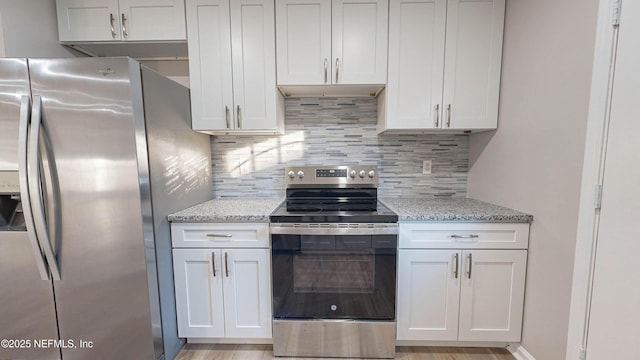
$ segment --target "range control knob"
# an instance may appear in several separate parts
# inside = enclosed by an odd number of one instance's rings
[[[297,174],[300,179],[303,179],[304,177],[304,172],[300,170]]]
[[[375,171],[374,170],[370,170],[368,173],[369,178],[374,178],[375,175]]]
[[[289,171],[288,174],[289,178],[291,178],[291,179],[295,178],[295,174],[294,171]]]
[[[356,176],[356,172],[355,170],[351,170],[349,175],[350,175],[351,178],[355,178]]]
[[[362,178],[364,178],[366,174],[367,173],[363,170],[362,169],[359,173],[359,177]]]

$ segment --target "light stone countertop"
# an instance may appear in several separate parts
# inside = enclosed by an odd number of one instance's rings
[[[378,199],[398,215],[400,221],[445,221],[478,222],[529,222],[533,221],[533,216],[519,211],[469,198],[453,199],[407,198],[382,198]],[[233,199],[213,199],[169,215],[168,220],[172,222],[269,222],[269,215],[285,200],[281,198],[235,198]]]
[[[171,222],[269,222],[269,215],[285,200],[282,198],[239,198],[235,199],[213,199],[169,215],[167,219]]]
[[[378,199],[390,209],[399,215],[399,221],[456,221],[479,222],[532,222],[533,216],[528,214],[500,206],[469,198],[451,199],[407,198],[382,198]]]

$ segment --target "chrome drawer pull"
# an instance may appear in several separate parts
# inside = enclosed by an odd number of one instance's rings
[[[473,234],[465,235],[461,235],[453,234],[449,237],[456,239],[474,239],[479,237],[479,235]]]
[[[233,236],[230,234],[208,234],[205,236],[210,237],[217,237],[226,238],[230,238]]]

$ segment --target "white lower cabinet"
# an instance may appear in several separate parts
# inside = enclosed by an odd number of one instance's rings
[[[270,261],[270,249],[199,248],[201,249],[174,249],[173,254],[178,330],[179,337],[192,338],[271,338]]]
[[[527,250],[523,249],[450,249],[407,248],[401,246],[398,257],[398,276],[397,339],[416,341],[466,341],[517,342],[521,339],[522,316],[524,297]],[[439,224],[427,224],[411,223],[412,228],[423,227],[425,231],[433,227],[437,228]],[[452,238],[455,239],[460,230],[452,229]],[[475,235],[468,224],[464,224],[466,230],[471,231],[470,235]],[[482,224],[481,228],[486,231],[486,224]],[[513,225],[521,227],[522,223]]]

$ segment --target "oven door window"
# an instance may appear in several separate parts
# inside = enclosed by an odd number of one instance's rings
[[[348,319],[393,320],[395,316],[396,263],[397,235],[342,236],[324,235],[286,235],[272,234],[272,254],[274,317],[284,319]]]

